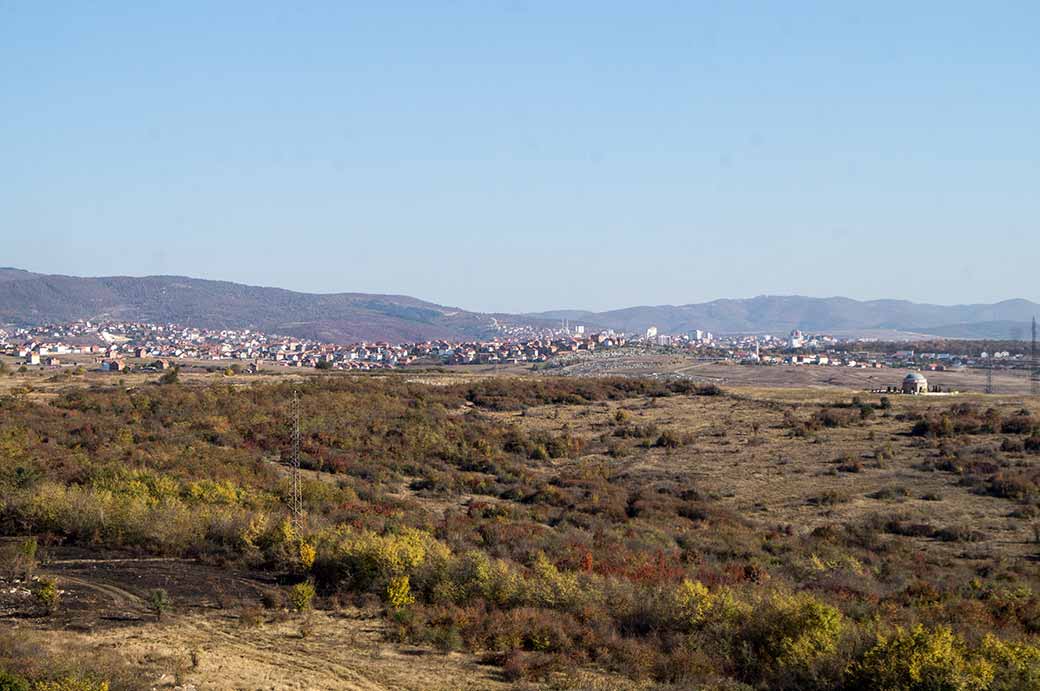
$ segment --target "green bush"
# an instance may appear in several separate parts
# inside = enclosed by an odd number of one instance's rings
[[[30,691],[30,687],[28,681],[23,678],[7,672],[0,670],[0,691]]]
[[[60,591],[58,590],[55,578],[40,578],[33,587],[32,592],[34,600],[42,607],[47,614],[52,614],[57,611],[60,600]]]
[[[172,608],[172,602],[166,590],[161,588],[152,590],[148,599],[148,606],[150,610],[155,616],[157,621],[161,621],[164,614]]]

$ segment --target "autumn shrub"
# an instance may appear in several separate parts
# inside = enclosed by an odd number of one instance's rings
[[[845,621],[840,611],[806,593],[776,593],[757,604],[734,639],[747,681],[767,680],[777,676],[788,677],[811,676],[817,663],[823,658],[834,654],[837,650],[839,639],[845,627]]]
[[[313,602],[315,595],[315,586],[311,583],[305,581],[294,585],[290,588],[287,599],[290,606],[294,611],[299,612],[307,611],[313,608]]]
[[[33,684],[32,691],[109,691],[110,687],[109,683],[106,681],[84,676],[66,676],[55,680],[45,681],[39,681]]]
[[[1040,691],[1040,647],[1030,644],[1002,641],[991,634],[987,634],[982,641],[980,654],[994,669],[994,677],[989,686],[990,691]]]
[[[994,679],[995,673],[993,666],[984,659],[973,655],[963,640],[946,627],[931,629],[919,625],[910,629],[898,628],[890,634],[878,634],[872,647],[859,659],[849,665],[846,683],[850,689],[866,691],[964,691],[989,688]]]

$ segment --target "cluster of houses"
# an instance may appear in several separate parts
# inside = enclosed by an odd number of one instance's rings
[[[88,362],[104,372],[123,372],[131,366],[137,370],[161,370],[169,368],[174,361],[215,361],[227,366],[240,362],[247,371],[256,371],[265,365],[345,370],[388,369],[415,363],[464,365],[469,364],[510,364],[543,362],[558,354],[616,347],[625,344],[624,337],[610,332],[598,334],[546,335],[525,340],[499,339],[457,342],[446,340],[397,344],[383,342],[340,345],[261,333],[253,330],[210,330],[177,325],[122,322],[97,324],[75,322],[68,324],[19,329],[9,333],[0,331],[0,353],[19,358],[27,365],[60,367],[72,356],[78,365]]]
[[[629,345],[694,353],[701,356],[747,364],[873,368],[893,367],[927,371],[957,370],[973,366],[1011,365],[1017,357],[1006,352],[984,353],[976,359],[944,353],[916,353],[912,350],[880,353],[851,351],[847,342],[828,335],[814,335],[795,330],[785,337],[766,335],[739,335],[720,337],[699,329],[676,335],[663,334],[652,326],[630,338],[610,330],[591,334],[580,326],[536,333],[496,322],[500,336],[486,340],[455,341],[441,340],[412,343],[377,342],[342,345],[264,333],[249,329],[207,329],[171,324],[78,321],[70,323],[0,331],[0,354],[16,357],[31,366],[55,367],[90,364],[103,371],[121,372],[128,368],[164,370],[176,361],[211,361],[225,367],[238,363],[243,370],[256,371],[265,366],[304,367],[344,370],[380,370],[415,364],[482,365],[541,363],[557,356],[586,353]]]

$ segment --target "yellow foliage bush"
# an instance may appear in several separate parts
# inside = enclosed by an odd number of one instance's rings
[[[1003,642],[990,634],[983,639],[980,653],[993,667],[995,675],[989,687],[990,691],[1040,691],[1040,647],[1022,643]]]
[[[110,687],[108,681],[102,681],[81,677],[64,677],[60,679],[52,681],[40,681],[35,683],[32,687],[33,691],[109,691]]]
[[[576,573],[559,571],[543,554],[539,552],[532,567],[534,577],[530,585],[530,595],[533,603],[543,607],[568,610],[574,609],[580,599],[581,591]]]
[[[820,601],[806,593],[789,594],[779,593],[760,602],[748,616],[742,638],[755,653],[755,661],[766,670],[781,670],[794,673],[808,669],[821,657],[835,652],[844,626],[843,616],[837,609]]]
[[[994,665],[983,657],[972,656],[963,641],[945,626],[930,630],[919,625],[910,630],[898,627],[892,635],[879,634],[873,647],[857,662],[850,665],[849,675],[852,688],[885,691],[969,691],[989,689],[995,677]],[[1013,657],[1016,653],[1010,648],[1002,648],[1000,653]]]
[[[300,541],[299,550],[299,557],[300,563],[304,570],[309,570],[313,565],[316,558],[316,548],[309,543]]]
[[[205,479],[188,484],[187,494],[192,501],[207,504],[227,504],[231,505],[239,504],[245,495],[242,489],[228,480],[216,481]]]
[[[411,528],[405,528],[396,533],[382,534],[367,530],[358,531],[348,528],[340,528],[331,537],[327,537],[319,544],[318,557],[325,566],[329,566],[347,576],[357,588],[366,589],[377,583],[384,583],[396,576],[412,576],[424,565],[434,561],[442,564],[450,558],[450,550],[427,532]]]
[[[750,611],[750,607],[745,603],[738,600],[728,588],[721,588],[713,594],[702,582],[683,579],[673,593],[674,606],[676,615],[682,625],[697,628],[711,622],[723,624],[734,624]]]
[[[289,595],[289,602],[293,610],[300,612],[312,609],[315,590],[314,585],[309,582],[303,582],[295,585],[290,588]]]
[[[415,603],[415,598],[411,592],[409,579],[407,575],[393,576],[389,581],[386,590],[386,601],[389,606],[394,609],[400,609]]]

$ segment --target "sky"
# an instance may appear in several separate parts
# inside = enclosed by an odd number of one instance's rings
[[[1040,297],[1040,2],[625,2],[599,1],[246,2],[52,3],[0,0],[0,265],[74,276],[176,274],[317,292],[398,293],[474,310],[515,312],[565,308],[603,309],[771,294],[903,299],[948,304]]]

